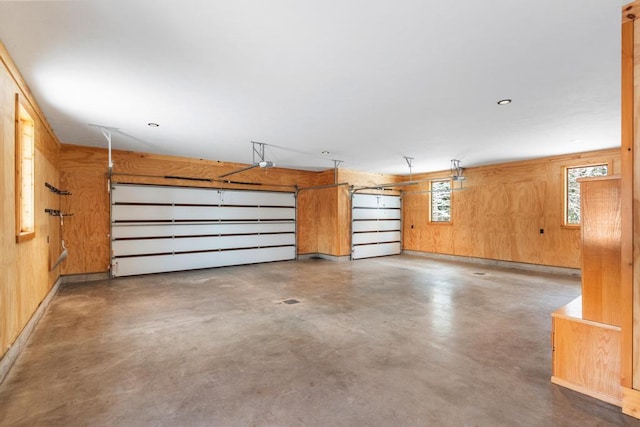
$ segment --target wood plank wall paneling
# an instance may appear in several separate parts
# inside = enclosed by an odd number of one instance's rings
[[[60,273],[59,267],[50,273],[49,269],[61,253],[59,218],[52,217],[44,212],[45,208],[60,209],[61,197],[48,190],[43,184],[47,182],[59,188],[59,165],[60,145],[43,116],[3,45],[0,43],[0,141],[2,148],[0,159],[0,197],[3,201],[0,216],[0,250],[2,254],[0,258],[0,358],[5,354],[57,280]],[[15,238],[15,93],[20,95],[21,102],[35,121],[35,212],[36,234],[34,239],[17,244]]]
[[[367,186],[371,186],[379,184],[383,184],[394,183],[408,180],[408,177],[396,175],[385,174],[357,171],[346,169],[338,169],[338,182],[347,182],[351,185],[358,187]]]
[[[580,180],[581,189],[582,245],[582,314],[584,319],[616,326],[621,326],[621,291],[620,287],[621,251],[620,176],[613,177],[600,177]]]
[[[320,189],[316,191],[318,199],[317,220],[318,227],[317,232],[317,237],[318,247],[317,252],[322,254],[337,255],[339,251],[337,213],[338,215],[338,192],[337,187],[330,187],[332,188]]]
[[[351,196],[348,187],[344,186],[339,188],[336,195],[337,199],[337,222],[334,231],[337,234],[335,242],[336,256],[351,256]],[[410,179],[404,176],[387,174],[364,172],[345,169],[339,169],[338,174],[338,182],[348,182],[350,186],[359,187],[364,187],[402,182]],[[396,189],[389,188],[384,190],[368,189],[361,192],[363,193],[394,194],[400,194]]]
[[[351,206],[348,185],[300,191],[298,198],[298,254],[321,254],[335,256],[349,256],[351,249],[350,221],[351,217]]]
[[[334,184],[335,179],[333,170],[328,170],[311,175],[307,174],[301,178],[305,179],[299,187],[302,189],[298,192],[297,205],[297,248],[298,254],[314,254],[319,253],[320,218],[327,214],[326,209],[327,203],[331,203],[329,197],[331,193],[325,188],[309,188],[309,187],[330,185]],[[327,233],[327,230],[323,230],[322,233]]]
[[[452,222],[448,224],[434,224],[429,222],[429,193],[409,193],[420,188],[410,187],[404,196],[403,221],[404,249],[409,250],[574,268],[580,268],[580,229],[563,227],[564,179],[564,167],[605,162],[610,163],[610,174],[620,173],[620,153],[619,148],[599,151],[465,169],[464,190],[452,192]],[[414,179],[434,179],[448,177],[449,170],[435,173],[414,175]],[[420,189],[428,191],[428,184],[421,184]]]
[[[622,385],[627,388],[632,388],[633,345],[633,321],[633,178],[634,111],[634,21],[625,21],[622,26],[622,41],[621,116],[621,211],[622,216],[621,277],[622,324],[621,341],[621,367]],[[627,15],[629,11],[623,10],[623,20]]]
[[[63,144],[61,152],[61,186],[73,194],[63,198],[62,203],[63,211],[73,213],[72,217],[65,218],[65,224],[62,231],[62,236],[69,253],[68,257],[62,266],[62,274],[68,275],[72,274],[104,272],[109,270],[109,220],[110,216],[107,172],[108,154],[106,150],[95,149],[87,147],[73,147]]]
[[[337,189],[337,193],[338,205],[336,226],[338,235],[337,240],[337,256],[349,256],[351,253],[351,203],[351,199],[348,187],[343,186],[338,188]]]
[[[69,256],[63,267],[63,274],[80,274],[109,271],[109,195],[107,191],[108,153],[106,149],[63,144],[61,154],[61,184],[74,194],[63,199],[64,211],[71,212],[75,215],[65,221],[63,237],[69,250]],[[265,169],[258,168],[224,178],[234,182],[257,183],[255,186],[238,185],[180,179],[166,179],[161,177],[170,176],[192,178],[215,179],[220,175],[247,166],[243,164],[114,150],[112,154],[113,162],[114,182],[125,182],[170,185],[239,188],[257,190],[295,191],[295,186],[308,187],[333,183],[333,171],[313,172],[279,168]],[[299,253],[317,252],[317,226],[324,221],[323,215],[333,202],[324,203],[322,190],[306,190],[298,203]],[[332,253],[337,252],[333,247],[336,243],[323,240],[324,248]],[[320,199],[310,196],[317,191]]]
[[[633,83],[633,146],[630,160],[632,171],[627,173],[627,178],[631,177],[633,208],[631,221],[633,229],[632,240],[633,261],[632,272],[634,293],[633,294],[633,339],[635,343],[640,342],[640,294],[639,290],[640,280],[640,166],[640,126],[635,125],[639,121],[640,109],[640,22],[637,18],[634,22],[633,51],[634,72]],[[640,346],[634,345],[633,352],[633,388],[640,391]]]
[[[639,121],[640,105],[640,23],[637,18],[640,14],[640,1],[636,1],[622,8],[622,63],[621,132],[622,142],[621,146],[622,166],[621,179],[622,225],[621,298],[623,302],[622,309],[621,376],[623,388],[623,412],[640,419],[640,348],[637,344],[640,340],[640,293],[637,288],[640,282],[640,126],[635,125]]]
[[[311,254],[318,253],[318,219],[319,203],[318,190],[304,190],[299,192],[297,200],[297,248],[298,254]]]
[[[613,172],[619,169],[619,153],[614,150],[468,169],[465,185],[469,190],[454,192],[453,225],[428,224],[428,194],[405,195],[404,216],[404,249],[571,267],[579,267],[579,229],[562,228],[563,167],[605,161],[611,163]],[[62,151],[62,185],[69,188],[75,196],[64,198],[64,210],[74,212],[74,216],[65,222],[64,238],[70,251],[69,258],[63,268],[63,274],[77,274],[108,271],[109,253],[108,195],[106,191],[107,153],[105,149],[64,145]],[[320,253],[336,256],[349,256],[351,241],[350,230],[351,202],[347,186],[303,190],[298,200],[298,250],[299,254]],[[114,174],[164,175],[211,178],[245,165],[239,164],[121,151],[113,151]],[[234,181],[263,183],[253,189],[284,189],[263,184],[292,185],[307,187],[334,183],[334,171],[310,172],[276,168],[267,170],[256,169],[233,176]],[[338,169],[338,181],[360,186],[406,181],[408,177],[367,173]],[[219,183],[198,182],[126,175],[115,175],[115,182],[137,182],[176,185],[219,186]],[[443,173],[417,175],[415,179],[443,176]],[[545,235],[539,236],[539,228],[545,228]]]
[[[247,164],[146,153],[127,151],[113,150],[112,154],[114,165],[114,182],[128,182],[209,187],[219,187],[221,182],[196,182],[189,180],[171,179],[167,180],[159,179],[158,176],[169,176],[210,179],[217,179],[220,175],[238,170],[247,166]],[[280,191],[292,191],[292,186],[306,187],[329,184],[333,183],[333,170],[314,172],[274,167],[266,169],[256,168],[223,178],[224,181],[249,183],[259,184],[253,189],[266,189]],[[107,160],[95,166],[107,173]],[[247,188],[246,185],[239,186],[230,184],[228,188]],[[136,177],[136,175],[149,175],[153,177]],[[289,188],[281,188],[277,186],[289,186]],[[69,145],[70,150],[77,146]],[[106,156],[106,150],[98,149],[104,151]]]
[[[312,254],[317,253],[334,256],[346,256],[350,255],[351,236],[350,231],[351,206],[348,185],[300,191],[298,198],[298,219],[299,223],[298,248],[298,254]]]

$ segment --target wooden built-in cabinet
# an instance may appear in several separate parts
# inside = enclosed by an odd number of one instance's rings
[[[588,391],[598,387],[593,380],[600,375],[606,376],[606,383],[620,384],[622,412],[640,419],[640,345],[640,272],[640,202],[640,143],[640,30],[640,0],[637,0],[622,7],[621,61],[621,177],[618,189],[620,205],[610,209],[608,200],[595,200],[591,208],[599,205],[598,210],[609,210],[600,219],[620,216],[620,226],[610,223],[594,227],[596,238],[602,229],[609,234],[620,233],[620,256],[617,267],[611,244],[618,244],[614,239],[605,238],[595,252],[586,251],[584,262],[590,267],[585,271],[588,281],[583,283],[584,301],[574,303],[581,308],[572,312],[568,306],[553,313],[553,369],[556,382],[578,390],[582,385]],[[594,332],[617,326],[585,319],[585,312],[588,318],[619,324],[620,344],[612,337],[592,340],[579,338],[580,333],[566,332],[562,323],[565,319],[572,324],[582,323],[591,326]],[[584,375],[572,376],[564,367],[565,360],[573,368],[584,363]],[[609,264],[599,264],[592,257],[610,259]],[[610,285],[616,282],[616,274],[619,278],[619,288]],[[601,350],[602,358],[590,358]],[[613,355],[619,350],[618,366]],[[566,347],[564,339],[572,340]],[[615,389],[612,394],[620,395]],[[598,393],[608,393],[600,389]],[[583,314],[579,320],[578,313]]]
[[[607,176],[581,180],[582,287],[582,296],[552,314],[552,327],[553,369],[552,382],[621,407],[623,397],[621,382],[621,275],[621,221],[620,176]]]
[[[620,382],[620,353],[621,327],[585,320],[582,314],[583,307],[581,296],[552,314],[552,382],[559,385],[621,407],[622,389]]]

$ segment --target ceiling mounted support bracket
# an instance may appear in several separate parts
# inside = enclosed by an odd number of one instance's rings
[[[108,143],[108,166],[110,170],[113,168],[112,155],[112,135],[110,130],[105,128],[101,128],[101,131],[104,137],[107,139]]]
[[[89,124],[89,126],[95,127],[99,129],[107,141],[108,145],[108,170],[107,189],[107,193],[110,193],[111,189],[111,180],[113,168],[112,153],[112,131],[120,131],[116,128],[99,125]]]
[[[264,143],[257,142],[253,141],[251,141],[252,145],[253,157],[253,165],[258,164],[265,161],[265,148],[266,144]],[[259,160],[256,160],[256,156],[257,156]]]
[[[99,125],[93,124],[89,124],[89,126],[94,127],[99,129],[107,141],[108,145],[108,167],[111,172],[113,167],[112,154],[112,131],[118,132],[119,130],[117,128]]]
[[[412,181],[412,172],[413,162],[414,158],[406,156],[403,156],[409,168],[409,181]]]
[[[344,162],[341,160],[332,159],[332,161],[334,165],[334,184],[338,184],[338,166]]]
[[[451,174],[451,179],[454,181],[462,181],[466,179],[463,175],[465,169],[460,166],[460,160],[456,159],[452,159],[451,162],[451,168],[450,166]]]
[[[269,144],[254,141],[250,141],[252,145],[252,164],[246,167],[220,175],[218,178],[222,178],[256,168],[270,168],[275,166],[275,162],[265,160],[265,146]]]

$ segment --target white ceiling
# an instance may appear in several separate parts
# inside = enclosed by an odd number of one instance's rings
[[[468,166],[620,146],[620,9],[624,1],[582,0],[505,0],[448,2],[431,0],[90,0],[82,1],[0,1],[0,39],[8,48],[61,142],[106,147],[105,137],[88,123],[119,128],[113,139],[114,148],[247,163],[252,162],[251,139],[286,148],[267,147],[266,158],[283,167],[330,168],[332,159],[344,160],[344,168],[390,173],[409,173],[403,156],[414,157],[414,172],[448,169],[450,159],[457,158]],[[512,105],[498,107],[496,100],[512,97]],[[147,127],[148,122],[159,122],[159,128]]]

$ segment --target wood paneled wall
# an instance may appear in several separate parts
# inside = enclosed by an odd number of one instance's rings
[[[63,274],[82,274],[109,271],[109,207],[108,180],[108,153],[106,149],[63,144],[61,152],[61,185],[73,192],[73,196],[63,198],[63,209],[75,215],[65,221],[64,238],[69,251],[69,256],[63,267]],[[197,181],[186,179],[168,179],[162,177],[168,176],[190,178],[215,179],[222,174],[242,168],[243,164],[114,150],[112,154],[113,162],[113,182],[143,183],[169,185],[238,188],[258,190],[295,191],[295,186],[308,187],[332,183],[334,178],[333,171],[313,172],[278,168],[264,169],[257,168],[224,178],[232,182],[227,184],[216,181]],[[326,219],[310,190],[301,192],[302,196],[298,202],[299,210],[298,227],[299,231],[298,244],[302,250],[317,247],[317,226]],[[256,185],[240,185],[233,182],[251,183]],[[327,204],[320,204],[323,210],[329,209]]]
[[[62,200],[63,211],[74,214],[66,219],[62,237],[69,252],[69,256],[62,267],[62,274],[73,274],[103,272],[109,271],[109,219],[110,215],[108,185],[108,151],[84,147],[73,147],[63,144],[61,152],[61,186],[73,193]]]
[[[320,253],[330,255],[339,255],[338,250],[337,216],[338,208],[337,187],[331,187],[327,188],[313,189],[300,191],[297,202],[298,206],[298,254],[311,254]]]
[[[69,251],[69,256],[63,267],[63,274],[83,274],[109,271],[109,214],[108,173],[108,153],[106,149],[63,144],[61,152],[61,184],[74,195],[63,199],[63,210],[75,214],[66,220],[63,237]],[[224,178],[234,182],[255,183],[256,185],[223,184],[217,181],[212,182],[162,178],[166,176],[211,179],[246,166],[243,164],[114,150],[112,154],[113,160],[113,182],[125,182],[210,187],[226,187],[270,190],[293,191],[295,187],[304,188],[334,184],[336,177],[333,169],[316,172],[277,168],[263,170],[258,168]],[[300,191],[297,202],[298,210],[298,254],[318,253],[336,256],[349,256],[351,243],[350,230],[351,207],[348,185],[325,188],[311,188]],[[338,169],[337,181],[359,186],[393,182],[402,178],[396,176]]]
[[[331,169],[322,173],[322,182],[319,181],[317,185],[324,185],[336,182],[349,184],[325,188],[304,190],[299,193],[298,204],[299,236],[298,254],[304,254],[315,253],[340,257],[349,256],[351,252],[351,198],[349,190],[351,186],[367,186],[397,182],[401,177],[393,175],[362,172],[345,169],[339,169],[336,176]],[[309,225],[309,230],[303,227]]]
[[[638,350],[634,342],[634,307],[640,300],[634,290],[634,160],[636,150],[634,146],[635,134],[635,105],[638,101],[635,97],[635,75],[634,71],[636,60],[640,64],[640,52],[636,52],[634,44],[636,30],[635,15],[640,8],[640,2],[636,2],[623,8],[621,35],[621,234],[622,238],[621,245],[621,321],[622,325],[621,342],[621,380],[623,387],[627,390],[632,390],[633,384],[633,364],[638,355]],[[629,399],[623,399],[623,408],[625,403]]]
[[[621,248],[621,218],[620,175],[584,179],[580,180],[581,192],[581,199],[582,283],[582,316],[585,320],[617,326],[621,326]]]
[[[343,169],[338,169],[338,182],[346,182],[356,187],[367,186],[372,186],[380,184],[386,184],[404,181],[405,177],[397,175],[373,173]]]
[[[54,135],[5,48],[0,43],[0,141],[1,145],[0,166],[0,198],[2,202],[2,210],[0,214],[0,357],[8,350],[59,277],[60,267],[50,272],[50,268],[61,253],[60,230],[60,220],[43,212],[45,208],[60,209],[61,196],[56,195],[47,189],[43,183],[47,182],[59,188],[59,163],[60,145]],[[16,92],[35,123],[35,239],[16,244],[15,233],[15,98]]]
[[[336,247],[340,256],[347,256],[351,255],[351,229],[352,213],[351,196],[349,192],[349,187],[339,187],[337,196],[338,204],[337,218],[338,222],[336,230]],[[381,184],[389,184],[399,182],[405,180],[403,176],[395,175],[363,172],[344,169],[338,170],[338,180],[341,182],[347,182],[355,188],[373,186]],[[367,189],[361,193],[400,194],[396,191]]]
[[[623,412],[640,419],[640,348],[637,344],[640,340],[640,201],[640,127],[638,123],[640,108],[640,19],[640,1],[636,0],[622,8],[621,91],[621,139],[622,173],[621,171],[622,257],[621,265],[622,335],[621,373],[623,389]]]
[[[299,226],[298,249],[298,254],[321,254],[335,256],[349,256],[351,243],[350,236],[350,204],[349,187],[345,185],[300,191],[298,198],[298,222]]]
[[[620,152],[616,149],[466,169],[465,190],[453,192],[452,224],[433,224],[429,222],[429,193],[410,193],[428,187],[427,183],[420,187],[405,187],[403,214],[404,249],[419,251],[576,268],[580,267],[580,228],[563,226],[564,167],[606,162],[610,164],[610,173],[618,173],[620,168]],[[63,145],[61,155],[61,184],[75,195],[63,199],[63,209],[75,214],[65,222],[64,237],[71,255],[63,267],[63,274],[79,274],[109,271],[109,196],[107,192],[107,149]],[[351,208],[349,185],[324,188],[313,188],[300,191],[298,198],[298,254],[318,253],[336,256],[349,256],[351,244],[350,228]],[[241,164],[121,151],[113,151],[114,182],[133,182],[193,186],[220,186],[220,182],[204,182],[160,178],[165,175],[209,179],[245,166]],[[292,190],[296,184],[300,188],[329,185],[335,183],[334,171],[312,172],[275,168],[265,170],[255,169],[230,177],[233,181],[256,183],[253,187],[230,185],[239,188]],[[398,182],[409,178],[399,176],[367,173],[338,169],[337,181],[359,186]],[[414,179],[440,178],[450,175],[446,172],[416,175]]]
[[[580,228],[563,226],[564,204],[564,168],[604,162],[610,165],[610,174],[620,173],[620,149],[598,151],[472,168],[465,170],[464,190],[452,192],[452,222],[448,224],[429,223],[429,193],[410,193],[414,188],[409,188],[404,196],[403,215],[403,229],[404,249],[418,251],[573,268],[580,268]],[[413,179],[445,178],[450,174],[448,170],[438,173],[416,175]],[[427,191],[428,183],[421,187]]]

